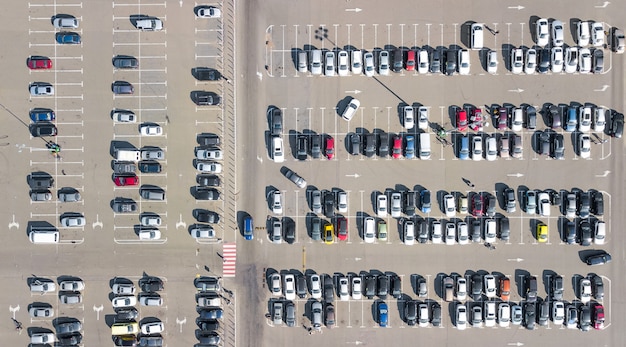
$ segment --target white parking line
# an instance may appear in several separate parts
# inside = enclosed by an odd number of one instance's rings
[[[132,7],[151,6],[161,6],[166,7],[166,3],[165,2],[161,3],[148,3],[142,2],[138,4],[139,3],[117,3],[113,2],[113,8],[117,7],[115,6],[122,7]]]
[[[123,43],[118,43],[114,42],[113,45],[113,47],[120,46],[163,46],[167,47],[167,43],[165,42],[143,42],[139,43],[135,42]]]
[[[78,7],[82,8],[82,2],[78,3],[60,4],[55,1],[53,4],[38,4],[34,3],[34,4],[29,2],[28,6],[31,7]]]

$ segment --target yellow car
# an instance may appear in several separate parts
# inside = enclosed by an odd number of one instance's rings
[[[328,244],[333,244],[334,242],[335,235],[334,234],[334,228],[333,224],[329,223],[328,223],[324,225],[324,234],[323,238],[325,243]]]
[[[547,225],[543,224],[544,223],[539,223],[537,227],[537,238],[538,242],[543,243],[544,243],[547,241],[548,237],[548,229]]]
[[[387,225],[385,221],[381,220],[379,220],[378,223],[378,240],[382,242],[386,242],[388,233],[387,232]]]

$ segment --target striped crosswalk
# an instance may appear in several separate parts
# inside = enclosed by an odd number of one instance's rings
[[[232,242],[233,243],[227,243],[223,245],[223,277],[235,277],[236,269],[236,243]]]

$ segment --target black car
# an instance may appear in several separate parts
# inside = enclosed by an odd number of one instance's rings
[[[604,288],[603,281],[602,277],[596,274],[591,277],[592,286],[593,290],[593,294],[596,300],[602,300],[604,297]]]
[[[198,327],[203,331],[215,331],[219,329],[220,325],[219,321],[217,320],[212,319],[208,320],[198,320],[197,323]]]
[[[594,215],[599,216],[603,216],[604,212],[604,204],[603,195],[600,191],[597,191],[593,192],[593,199],[592,208],[591,210]]]
[[[405,214],[409,217],[413,217],[415,215],[416,203],[417,196],[416,192],[412,191],[408,191],[403,194],[404,198],[404,210]]]
[[[384,300],[386,299],[389,292],[389,285],[390,283],[389,276],[385,275],[386,274],[382,274],[377,276],[377,296],[382,299]]]
[[[383,158],[387,157],[389,154],[389,134],[384,132],[379,133],[379,140],[378,155]]]
[[[478,243],[482,241],[481,234],[481,220],[479,219],[473,219],[471,223],[471,238],[473,242]]]
[[[193,70],[193,75],[197,80],[204,81],[216,81],[221,79],[222,77],[220,73],[220,72],[215,69],[210,68],[206,67],[198,67]]]
[[[317,159],[321,157],[322,145],[322,135],[318,134],[312,134],[311,137],[310,141],[311,145],[311,154],[312,158]]]
[[[219,147],[221,143],[219,136],[215,134],[207,133],[202,133],[204,134],[199,134],[197,137],[197,141],[199,145],[204,146],[210,146]]]
[[[163,281],[159,278],[157,277],[151,276],[149,277],[144,277],[139,280],[139,285],[144,292],[155,292],[160,291],[164,289]]]
[[[431,320],[431,324],[435,327],[439,327],[441,324],[442,315],[440,303],[434,302],[432,305],[431,309],[432,315]]]
[[[540,326],[546,326],[548,323],[550,315],[550,302],[546,300],[540,303],[539,306],[538,322]]]
[[[115,320],[118,321],[127,321],[134,320],[138,317],[138,313],[137,309],[133,308],[119,308],[115,310],[116,315]]]
[[[133,69],[138,68],[139,64],[138,60],[135,57],[126,55],[117,55],[112,59],[112,63],[114,67],[121,69]]]
[[[428,223],[426,220],[420,219],[417,223],[418,238],[418,242],[423,244],[427,243],[430,237],[429,232],[429,228]]]
[[[282,224],[283,226],[283,232],[285,241],[289,244],[291,244],[296,241],[295,240],[295,221],[289,217],[285,217]]]
[[[479,274],[474,274],[472,277],[472,284],[471,288],[472,292],[471,295],[473,300],[475,301],[480,300],[481,296],[482,296],[483,280],[483,276]]]
[[[431,73],[435,73],[437,74],[442,72],[442,67],[441,60],[442,62],[441,56],[441,52],[437,49],[433,49],[431,53],[430,66],[430,71]]]
[[[217,187],[221,185],[221,180],[218,176],[214,175],[206,175],[201,174],[197,175],[196,180],[199,185],[211,187]]]
[[[134,92],[134,86],[130,83],[126,81],[123,81],[119,80],[121,81],[116,81],[112,83],[111,88],[113,93],[116,94],[133,94]]]
[[[325,191],[324,194],[324,214],[327,218],[331,218],[334,217],[335,213],[335,198],[334,193],[329,191]]]
[[[57,335],[57,339],[59,344],[64,345],[77,345],[81,343],[82,339],[82,335],[79,333],[72,333],[74,334],[69,334]]]
[[[571,221],[567,221],[565,225],[565,230],[566,240],[567,244],[574,244],[578,242],[577,232],[575,223]]]
[[[115,346],[137,346],[137,339],[135,335],[124,335],[120,336],[114,336],[114,339],[113,339]]]
[[[302,161],[307,159],[308,139],[306,135],[299,135],[297,138],[297,159]]]
[[[210,346],[219,344],[219,343],[221,339],[218,333],[214,332],[200,332],[196,337],[198,338],[199,342],[203,345]]]
[[[525,277],[525,290],[526,294],[525,297],[528,303],[535,303],[537,300],[537,279],[535,276],[529,275]]]
[[[588,218],[590,214],[591,210],[591,193],[589,192],[582,192],[579,199],[578,200],[579,203],[578,208],[578,214],[580,218]]]
[[[204,91],[191,91],[191,97],[192,101],[197,105],[201,106],[214,105],[219,105],[221,101],[221,97],[214,92]]]
[[[526,126],[529,130],[533,130],[536,129],[537,122],[537,118],[535,106],[526,106],[525,110],[526,116]]]
[[[155,161],[141,161],[138,166],[141,173],[160,173],[162,169],[162,168],[161,164]]]
[[[506,204],[506,209],[507,213],[512,213],[516,211],[516,205],[515,192],[513,188],[507,187],[503,192]]]
[[[372,299],[376,294],[376,276],[370,275],[369,275],[365,277],[365,295],[368,299]]]
[[[592,62],[593,68],[593,73],[602,73],[604,70],[604,57],[603,50],[601,49],[595,49],[593,52],[593,64]]]
[[[361,139],[359,134],[355,133],[351,133],[349,136],[350,145],[349,149],[351,154],[353,155],[357,155],[361,153]]]
[[[196,200],[218,200],[220,195],[219,191],[215,189],[200,186],[196,186],[193,191],[193,195]]]
[[[541,132],[537,138],[538,140],[537,147],[537,151],[539,154],[548,156],[550,155],[551,143],[551,137],[549,132],[547,131],[543,131],[545,132]]]
[[[551,286],[551,291],[552,299],[556,301],[560,301],[563,300],[564,284],[563,277],[559,275],[556,275],[552,277]]]
[[[582,246],[590,246],[593,240],[593,237],[590,222],[586,219],[582,219],[579,225],[580,231],[580,242]]]
[[[332,303],[334,300],[334,292],[333,279],[332,277],[327,275],[324,280],[324,286],[323,297],[325,302],[328,303]]]
[[[220,219],[219,214],[215,212],[206,210],[200,210],[196,212],[195,217],[198,222],[210,223],[215,224],[219,223]]]
[[[591,309],[589,305],[583,305],[580,307],[579,316],[579,327],[581,331],[589,331],[591,328]]]
[[[539,53],[540,58],[539,59],[538,69],[539,73],[547,73],[550,69],[551,53],[550,49],[546,48],[547,49],[541,49]]]
[[[509,219],[505,217],[503,217],[499,219],[500,223],[500,236],[501,240],[505,241],[509,241],[510,237],[510,228]]]
[[[497,203],[495,196],[491,195],[488,195],[487,200],[486,216],[489,217],[494,217],[496,212],[496,201]]]
[[[55,125],[51,123],[47,122],[37,122],[39,123],[32,124],[31,127],[31,132],[32,136],[37,137],[57,136],[58,131]]]
[[[417,302],[413,300],[408,300],[405,304],[404,310],[405,318],[406,321],[409,326],[413,326],[416,324],[417,320]]]
[[[536,305],[534,302],[530,303],[531,302],[524,304],[524,324],[527,329],[532,330],[535,328],[536,314]]]
[[[554,190],[550,190],[552,191],[549,191],[551,203],[554,206],[558,207],[560,211],[561,208],[562,200],[561,192]]]
[[[199,318],[202,319],[221,319],[223,316],[223,310],[220,308],[210,308],[212,309],[201,310]]]
[[[395,275],[391,277],[391,294],[394,298],[398,299],[400,298],[402,294],[401,287],[401,279],[399,276]]]
[[[612,259],[610,253],[609,255],[606,251],[602,251],[599,253],[593,254],[586,257],[585,260],[586,264],[591,266],[600,265],[602,265],[611,262]]]
[[[610,128],[609,133],[612,137],[619,138],[621,138],[623,134],[624,120],[624,115],[620,113],[613,111],[612,114],[612,119]]]
[[[297,294],[299,298],[306,298],[307,293],[308,291],[306,281],[306,277],[300,274],[296,276],[296,294]]]
[[[453,75],[456,71],[456,65],[457,55],[456,51],[452,49],[448,49],[443,52],[443,54],[445,61],[445,71],[446,75]]]
[[[365,137],[365,147],[364,154],[368,157],[372,157],[375,155],[377,146],[377,137],[375,133],[367,133]]]
[[[565,150],[564,136],[561,134],[556,134],[553,136],[552,145],[552,154],[554,159],[560,160],[564,159],[564,148]]]
[[[142,336],[139,338],[139,342],[138,346],[141,347],[159,347],[163,346],[163,338],[160,336]]]

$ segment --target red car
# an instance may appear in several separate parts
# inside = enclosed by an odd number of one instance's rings
[[[137,176],[133,176],[115,176],[114,179],[116,186],[139,185],[138,184],[139,181]]]
[[[46,57],[40,56],[30,56],[27,61],[27,64],[30,69],[48,69],[52,68],[52,63],[50,59]]]
[[[466,131],[468,127],[468,124],[467,113],[465,110],[461,109],[457,109],[457,122],[456,124],[458,131]]]
[[[474,193],[472,199],[472,215],[476,217],[481,217],[483,214],[483,205],[484,207],[482,194],[478,193]]]
[[[498,130],[506,130],[508,123],[508,116],[507,109],[503,107],[500,107],[498,111],[499,116],[498,119]]]
[[[348,223],[346,218],[344,217],[339,217],[337,220],[337,229],[338,233],[337,236],[338,240],[343,241],[347,240],[348,232]]]
[[[598,303],[597,303],[593,305],[593,321],[594,327],[596,330],[600,330],[604,328],[605,317],[604,313],[604,309],[602,305]]]
[[[474,109],[471,117],[470,118],[471,123],[470,124],[470,128],[474,131],[482,131],[483,126],[482,119],[482,110],[479,108],[475,108],[477,109]]]
[[[413,50],[409,50],[407,54],[407,58],[405,67],[407,71],[411,71],[415,70],[416,61],[415,56],[416,56],[416,52]]]
[[[393,138],[393,150],[392,155],[394,159],[397,159],[402,157],[402,139],[399,135],[395,135]]]
[[[334,158],[334,138],[331,136],[326,136],[325,150],[325,154],[328,159],[330,160]]]

